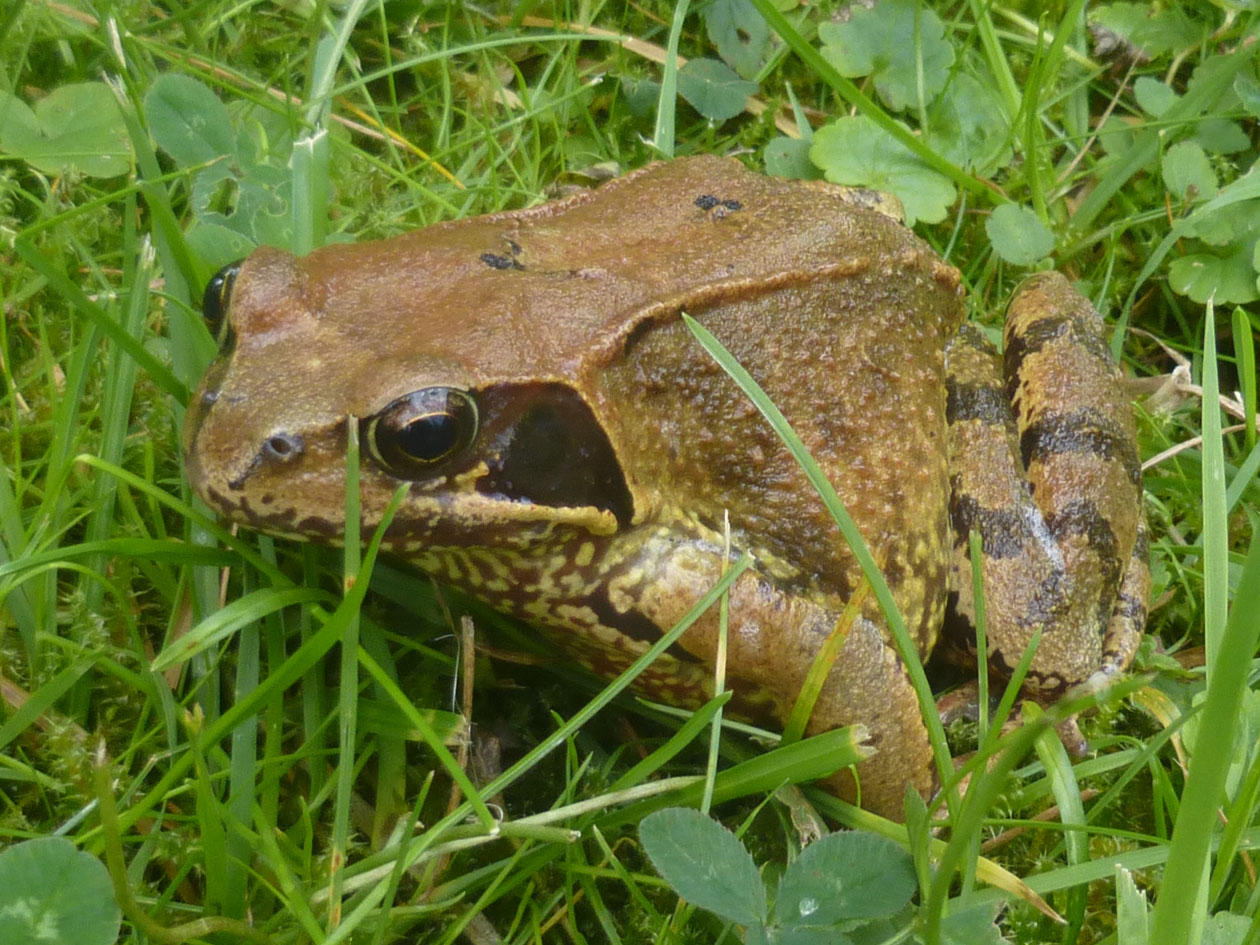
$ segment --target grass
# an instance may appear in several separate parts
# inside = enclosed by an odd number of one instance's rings
[[[738,830],[765,877],[798,855],[800,826],[825,815],[901,839],[914,855],[921,895],[904,920],[926,941],[1195,943],[1211,921],[1221,942],[1260,942],[1260,904],[1250,852],[1260,840],[1260,698],[1255,690],[1260,564],[1252,538],[1260,503],[1255,418],[1257,184],[1252,178],[1260,100],[1254,13],[1202,2],[1164,8],[1070,3],[1036,23],[1015,8],[936,4],[902,36],[891,13],[837,27],[826,4],[520,5],[495,16],[467,5],[152,6],[141,0],[96,7],[28,0],[0,11],[1,88],[25,103],[108,77],[116,116],[88,91],[64,92],[69,135],[52,114],[0,111],[0,463],[0,848],[58,835],[101,860],[130,892],[120,940],[257,941],[451,942],[496,931],[504,942],[738,940],[714,915],[682,905],[645,862],[635,825],[662,804],[700,804],[703,788],[674,779],[715,768],[713,815]],[[388,236],[438,221],[537,202],[553,182],[604,161],[633,169],[665,154],[738,153],[755,169],[808,165],[794,130],[831,173],[903,190],[918,232],[962,270],[975,318],[986,324],[1029,266],[1066,269],[1104,310],[1138,402],[1151,527],[1154,606],[1136,680],[1087,721],[1096,757],[1072,762],[1047,732],[1053,713],[1005,739],[1016,748],[986,773],[979,764],[949,832],[934,839],[923,816],[889,826],[810,787],[766,794],[785,781],[807,780],[850,747],[839,734],[764,753],[727,721],[718,762],[699,738],[722,706],[690,716],[639,703],[550,659],[529,633],[366,550],[361,557],[226,531],[192,501],[178,463],[182,407],[215,346],[199,320],[200,293],[211,273],[259,241],[306,249],[332,239]],[[894,40],[881,73],[849,76],[835,31],[855,30],[863,48]],[[1065,924],[998,890],[1006,870],[1049,901]],[[741,66],[719,80],[673,62],[666,51]],[[473,642],[537,664],[474,658]],[[1028,212],[1005,231],[994,211],[1008,203]],[[1225,429],[1212,403],[1231,398]]]

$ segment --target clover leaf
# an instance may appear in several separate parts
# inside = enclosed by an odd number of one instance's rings
[[[640,823],[640,838],[648,855],[662,876],[686,899],[698,906],[746,926],[764,923],[767,912],[766,891],[755,862],[733,833],[702,813],[690,809],[670,808],[650,814]]]
[[[995,250],[1004,261],[1018,266],[1031,266],[1051,253],[1055,244],[1054,236],[1042,223],[1032,210],[1011,203],[996,207],[986,222],[986,231]]]
[[[120,926],[121,915],[106,868],[96,857],[78,850],[69,840],[61,837],[43,837],[18,843],[0,852],[0,941],[7,943],[40,943],[44,945],[110,945],[116,940]]]
[[[1190,254],[1174,260],[1169,267],[1169,281],[1175,291],[1201,304],[1213,299],[1215,304],[1234,303],[1243,304],[1260,298],[1254,259],[1257,247],[1253,244],[1245,247],[1230,247],[1234,250],[1223,256],[1205,253]]]
[[[705,118],[718,123],[742,113],[748,97],[758,90],[757,84],[740,78],[730,67],[717,60],[702,58],[689,60],[678,72],[677,86],[680,95]]]
[[[770,38],[770,27],[749,0],[715,0],[704,12],[707,35],[718,51],[721,58],[744,78],[751,79],[758,73]]]
[[[907,226],[918,221],[936,223],[944,219],[957,194],[950,180],[929,167],[886,132],[862,115],[842,118],[816,131],[810,149],[810,159],[822,169],[827,180],[846,185],[867,187],[895,194],[904,204]]]
[[[854,4],[848,22],[824,23],[819,27],[823,55],[846,77],[871,76],[879,96],[890,109],[901,111],[919,102],[921,74],[923,102],[928,102],[943,89],[954,61],[953,47],[944,40],[944,25],[936,14],[914,0],[881,0],[871,9]]]
[[[44,173],[58,174],[70,167],[90,177],[112,177],[126,172],[131,166],[132,149],[123,118],[113,91],[102,81],[63,85],[36,102],[33,109],[11,93],[0,90],[0,150],[13,154]]]
[[[1174,198],[1189,204],[1201,199],[1214,197],[1218,191],[1217,177],[1202,147],[1194,141],[1182,141],[1171,146],[1164,154],[1161,163],[1162,175],[1166,186]]]

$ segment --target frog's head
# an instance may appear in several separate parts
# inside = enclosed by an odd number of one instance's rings
[[[221,323],[221,354],[202,380],[189,407],[183,440],[189,479],[198,495],[227,517],[268,532],[337,543],[344,531],[347,424],[355,424],[361,446],[360,493],[364,528],[373,528],[400,483],[411,486],[390,530],[389,545],[404,552],[419,544],[478,546],[535,544],[555,528],[607,535],[632,520],[636,502],[607,430],[609,423],[575,353],[566,354],[536,330],[512,322],[512,299],[477,298],[475,278],[470,286],[447,271],[448,286],[407,286],[396,271],[385,286],[372,286],[372,274],[383,272],[378,243],[341,248],[327,260],[318,253],[300,260],[278,250],[262,249],[216,276],[206,291],[205,311],[212,328]],[[444,261],[411,259],[417,271],[444,269]],[[488,309],[508,315],[495,320],[478,317]],[[413,305],[415,297],[428,300],[424,310]],[[449,246],[427,255],[448,255]]]

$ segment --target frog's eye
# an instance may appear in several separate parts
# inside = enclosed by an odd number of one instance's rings
[[[203,316],[212,334],[216,339],[220,339],[226,320],[232,290],[243,261],[239,260],[220,269],[208,282],[203,296],[202,307]]]
[[[414,392],[396,400],[365,422],[366,434],[363,440],[373,459],[392,475],[405,479],[422,479],[433,475],[445,464],[461,455],[473,441],[478,428],[478,409],[469,392],[455,388],[431,387]]]

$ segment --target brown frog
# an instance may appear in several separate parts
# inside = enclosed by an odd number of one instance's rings
[[[958,274],[909,231],[840,187],[759,176],[731,159],[698,157],[649,166],[590,192],[533,208],[438,225],[389,240],[325,247],[303,258],[265,247],[219,275],[207,291],[207,316],[227,318],[226,344],[190,404],[184,438],[188,476],[197,493],[223,515],[262,531],[336,543],[343,532],[346,418],[356,418],[362,442],[362,528],[372,530],[400,482],[412,483],[385,545],[424,570],[548,631],[582,663],[602,674],[618,673],[690,609],[741,551],[755,563],[731,588],[729,676],[739,714],[780,725],[861,576],[856,561],[817,496],[768,424],[694,340],[679,313],[702,321],[766,388],[832,481],[880,565],[923,657],[931,652],[948,614],[971,615],[969,529],[983,538],[991,668],[1009,673],[1036,630],[1043,634],[1025,689],[1041,702],[1127,666],[1144,622],[1148,578],[1134,424],[1096,314],[1060,275],[1040,274],[1022,285],[1007,314],[1004,363],[965,319]],[[926,793],[935,781],[920,707],[872,599],[851,626],[812,715],[810,731],[865,722],[878,753],[857,767],[864,805],[897,817],[907,783]],[[711,612],[639,681],[646,694],[692,707],[710,695],[718,616]],[[732,551],[724,552],[723,519],[729,513]]]

